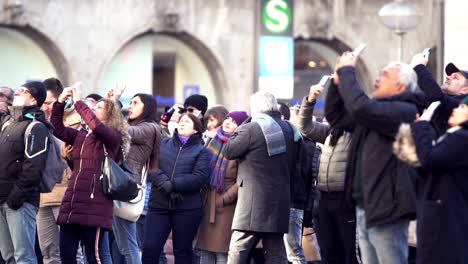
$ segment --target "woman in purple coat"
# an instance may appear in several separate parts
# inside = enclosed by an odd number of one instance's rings
[[[101,99],[91,110],[81,98],[81,91],[77,88],[65,88],[53,107],[51,120],[55,128],[54,135],[66,143],[73,146],[72,158],[73,162],[73,168],[61,206],[57,222],[60,226],[60,252],[62,264],[76,263],[76,252],[80,243],[84,245],[88,263],[100,263],[99,250],[99,242],[102,238],[103,229],[112,230],[113,202],[102,193],[100,186],[100,179],[104,157],[104,146],[112,159],[118,162],[122,160],[129,147],[128,125],[121,113],[118,105],[113,101],[106,99]],[[71,95],[75,104],[75,109],[80,115],[85,124],[84,129],[78,130],[67,128],[63,125],[64,102]]]

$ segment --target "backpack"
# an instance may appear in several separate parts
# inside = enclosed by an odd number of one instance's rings
[[[61,182],[63,178],[63,173],[67,167],[67,163],[61,158],[61,142],[52,134],[51,130],[48,130],[48,136],[46,140],[47,144],[45,150],[37,153],[31,156],[28,155],[25,149],[25,154],[29,159],[46,151],[47,152],[47,156],[43,170],[41,172],[41,177],[39,189],[41,193],[50,193],[56,184]],[[39,121],[32,121],[27,127],[25,131],[24,136],[25,148],[27,147],[29,135],[31,134],[31,131],[35,124],[40,123]]]

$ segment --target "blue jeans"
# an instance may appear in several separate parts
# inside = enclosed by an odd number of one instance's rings
[[[289,223],[289,232],[283,236],[287,257],[288,261],[294,264],[306,264],[304,252],[302,246],[302,224],[303,220],[304,212],[303,210],[294,208],[290,208]]]
[[[38,207],[26,202],[17,210],[10,209],[5,201],[0,207],[0,250],[6,263],[13,263],[20,264],[24,263],[33,264],[37,264],[37,259],[35,254],[36,228],[36,215],[38,211]]]
[[[356,207],[356,216],[358,229],[359,243],[361,252],[362,262],[365,264],[398,264],[407,263],[408,253],[408,245],[407,241],[409,220],[405,219],[400,219],[388,224],[381,225],[369,228],[366,228],[365,212],[362,208]]]
[[[101,263],[104,264],[111,264],[113,263],[112,260],[110,248],[109,235],[109,231],[106,231],[102,230],[102,236],[99,247],[99,254],[101,259]]]
[[[137,240],[137,236],[136,223],[128,221],[119,217],[115,216],[113,218],[113,231],[116,243],[121,254],[125,256],[126,262],[128,264],[141,264],[141,259],[138,245]]]
[[[214,252],[204,250],[200,250],[200,260],[199,264],[225,264],[227,263],[228,253]]]

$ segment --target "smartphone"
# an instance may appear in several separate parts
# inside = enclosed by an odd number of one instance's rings
[[[195,117],[199,117],[201,113],[201,110],[197,110],[193,112],[193,114]]]
[[[65,109],[68,109],[72,107],[74,103],[73,98],[72,100],[72,96],[68,96],[66,101],[65,102]]]
[[[162,115],[161,120],[162,121],[166,123],[168,123],[172,117],[173,113],[174,115],[175,109],[174,107],[171,107]]]
[[[325,85],[327,82],[331,77],[331,75],[324,75],[319,82],[318,85],[325,86]]]
[[[423,50],[422,54],[424,58],[427,58],[430,53],[431,48],[430,50],[430,48],[427,48]]]
[[[432,102],[429,106],[426,111],[430,113],[433,113],[440,104],[440,101],[436,101]]]
[[[351,53],[355,56],[357,56],[366,48],[367,44],[363,43],[364,44],[361,44]]]

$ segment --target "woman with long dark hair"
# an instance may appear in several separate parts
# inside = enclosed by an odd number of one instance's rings
[[[161,139],[160,127],[157,123],[157,102],[153,95],[141,93],[134,95],[128,108],[128,122],[130,125],[128,131],[131,137],[129,153],[125,161],[127,167],[135,177],[137,182],[141,185],[147,184],[142,181],[142,177],[150,171],[156,171],[159,159],[159,150]],[[137,236],[137,227],[136,223],[114,215],[113,222],[113,231],[116,243],[121,254],[125,256],[126,264],[140,264],[141,260]]]

